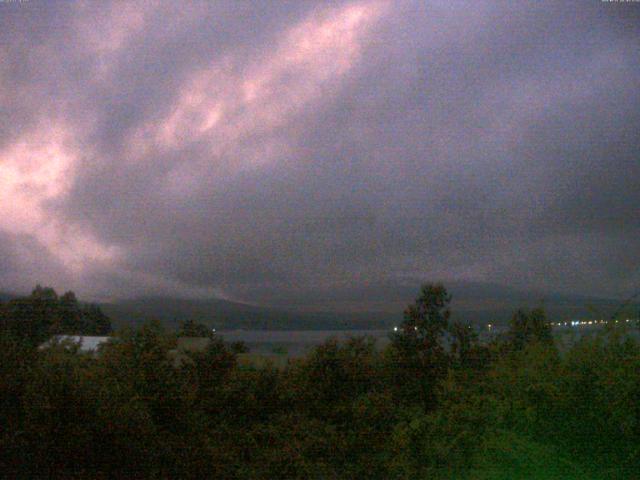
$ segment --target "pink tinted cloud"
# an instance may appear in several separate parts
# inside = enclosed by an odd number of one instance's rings
[[[211,159],[216,159],[233,157],[233,161],[224,165],[230,171],[262,165],[286,153],[288,147],[286,142],[278,138],[277,131],[287,125],[307,106],[329,99],[339,86],[340,82],[357,63],[369,30],[385,11],[386,4],[378,1],[353,3],[336,9],[316,11],[301,23],[286,31],[279,39],[272,50],[265,50],[247,65],[242,66],[230,55],[215,60],[207,67],[192,74],[180,92],[174,106],[166,117],[148,123],[131,135],[129,158],[141,160],[155,152],[178,150],[194,142],[204,142],[209,150]],[[261,138],[249,148],[245,140]],[[170,175],[173,180],[180,176],[186,176],[182,173]]]
[[[121,50],[125,49],[135,36],[143,31],[147,18],[158,6],[158,2],[153,1],[123,2],[114,2],[109,5],[97,5],[90,2],[81,2],[75,11],[74,22],[74,27],[76,45],[80,46],[84,54],[92,58],[94,68],[93,72],[94,80],[105,81],[109,78],[109,74],[116,61]]]
[[[76,226],[68,224],[59,218],[46,206],[67,194],[73,183],[75,168],[80,157],[80,149],[72,143],[70,130],[62,124],[40,125],[37,130],[25,134],[0,152],[0,230],[9,234],[34,238],[40,244],[62,265],[74,273],[80,273],[88,262],[110,262],[117,256],[117,249],[103,244]]]
[[[378,1],[353,3],[339,8],[319,10],[280,36],[273,49],[266,49],[247,65],[241,66],[232,55],[217,59],[207,67],[193,73],[180,91],[171,113],[134,131],[127,145],[129,160],[147,161],[156,152],[179,150],[196,141],[206,143],[212,160],[228,152],[232,161],[228,165],[232,170],[255,167],[282,156],[289,146],[273,133],[288,123],[306,106],[323,101],[357,63],[369,30],[385,11],[385,4]],[[0,230],[15,235],[27,235],[43,246],[56,262],[77,278],[90,274],[97,268],[113,269],[124,256],[119,248],[100,241],[78,225],[58,217],[50,205],[65,197],[73,186],[77,169],[88,152],[75,141],[83,137],[70,122],[48,118],[0,150]],[[130,3],[116,3],[98,17],[86,15],[90,5],[80,7],[75,31],[86,54],[96,55],[95,80],[107,81],[111,67],[135,36],[143,31],[146,19],[157,6],[151,1],[136,6]],[[168,193],[179,195],[199,181],[198,168],[203,166],[196,162],[192,165],[180,164],[166,174],[165,183]],[[247,140],[260,135],[261,140],[248,145]],[[166,281],[145,279],[145,283]]]

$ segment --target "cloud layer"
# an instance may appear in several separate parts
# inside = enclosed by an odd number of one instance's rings
[[[530,288],[624,297],[640,286],[640,23],[640,6],[596,2],[470,3],[358,0],[327,2],[76,2],[0,2],[0,288],[20,290],[40,281],[95,297],[119,297],[153,293],[243,299],[262,298],[259,292],[429,279],[489,281]]]

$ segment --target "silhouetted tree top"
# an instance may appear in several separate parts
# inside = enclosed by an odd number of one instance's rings
[[[69,291],[59,297],[53,288],[37,285],[29,296],[12,299],[3,306],[0,318],[0,328],[9,331],[13,334],[36,344],[45,340],[51,335],[56,334],[83,335],[108,335],[112,330],[110,319],[105,315],[97,305],[88,305],[84,306],[79,303],[74,292]]]
[[[508,337],[514,349],[521,349],[528,344],[533,342],[552,343],[553,339],[550,325],[542,308],[537,308],[530,312],[520,309],[512,317],[508,333]]]
[[[414,303],[408,306],[404,312],[404,320],[401,326],[401,333],[395,337],[415,344],[416,348],[426,349],[434,347],[449,327],[450,310],[449,306],[451,298],[443,284],[426,284],[421,287],[420,292]]]
[[[189,319],[181,322],[178,332],[178,336],[191,337],[211,337],[213,334],[211,329],[205,325],[197,322],[193,320]]]

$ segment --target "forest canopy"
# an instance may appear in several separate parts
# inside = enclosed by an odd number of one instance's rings
[[[469,326],[450,322],[450,296],[442,285],[425,285],[404,314],[404,321],[385,349],[378,349],[370,338],[356,337],[343,342],[328,340],[303,358],[290,359],[285,366],[247,362],[251,355],[231,346],[205,328],[186,322],[178,332],[165,331],[160,322],[114,332],[115,341],[103,345],[96,356],[58,345],[42,350],[34,349],[34,339],[48,331],[107,332],[107,324],[94,310],[80,306],[71,293],[58,297],[52,289],[36,288],[31,296],[4,304],[0,351],[0,471],[13,478],[259,478],[590,479],[634,479],[640,471],[640,409],[640,348],[635,325],[610,323],[598,333],[562,346],[554,337],[543,310],[515,312],[508,332],[483,343]],[[205,350],[185,352],[186,361],[171,361],[179,336],[206,333],[209,339]]]

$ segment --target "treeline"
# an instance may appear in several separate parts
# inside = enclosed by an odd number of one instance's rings
[[[164,332],[160,324],[148,324],[137,330],[122,330],[96,355],[83,355],[63,345],[40,351],[6,331],[0,337],[0,440],[0,472],[11,478],[272,478],[525,479],[637,479],[640,469],[640,345],[613,324],[596,337],[582,339],[561,353],[553,338],[543,311],[517,312],[505,337],[481,345],[471,328],[450,322],[449,297],[441,285],[425,285],[414,305],[407,307],[402,327],[384,351],[375,350],[372,339],[354,338],[346,342],[327,341],[303,359],[291,360],[285,369],[239,365],[237,352],[214,336],[205,351],[187,353],[188,358],[176,364],[171,352],[176,347],[177,334]],[[185,333],[200,331],[196,325],[185,325]]]
[[[25,341],[32,345],[36,345],[55,335],[63,334],[70,335],[108,335],[112,330],[111,321],[96,304],[80,304],[74,293],[69,291],[60,296],[51,288],[38,285],[29,296],[12,299],[4,304],[0,301],[0,330]]]

